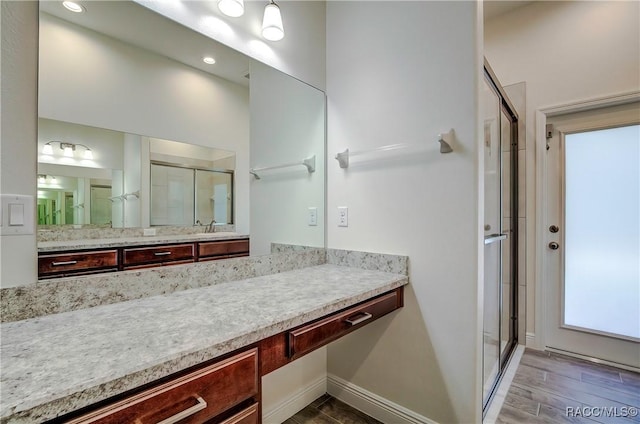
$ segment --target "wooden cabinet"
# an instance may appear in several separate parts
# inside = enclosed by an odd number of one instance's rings
[[[40,278],[47,278],[90,274],[100,272],[118,271],[118,251],[114,249],[111,250],[106,250],[79,252],[70,252],[58,254],[52,254],[40,255],[38,259],[38,273]]]
[[[193,243],[182,244],[133,248],[123,248],[123,269],[129,269],[180,263],[184,263],[193,262],[195,258],[195,248]]]
[[[257,402],[259,393],[258,356],[257,347],[233,356],[141,392],[87,414],[66,422],[70,424],[113,424],[126,423],[153,424],[218,422],[243,424],[258,423],[258,407]],[[223,414],[246,401],[251,404],[229,417]],[[224,415],[220,420],[215,418]]]
[[[397,289],[330,315],[260,341],[261,357],[261,375],[265,375],[308,353],[333,341],[403,306],[403,287]]]
[[[175,423],[186,424],[203,423],[226,424],[257,424],[262,422],[260,403],[261,399],[261,377],[278,368],[386,314],[403,306],[403,286],[391,291],[316,320],[285,331],[229,354],[226,358],[209,362],[160,381],[101,402],[93,408],[89,407],[52,420],[49,424],[116,424],[125,423],[148,424],[166,424]]]
[[[243,240],[234,240],[215,242],[202,242],[198,243],[198,257],[200,261],[220,259],[232,257],[247,256],[249,255],[249,242],[248,238]]]
[[[208,241],[180,243],[161,245],[132,245],[107,249],[103,249],[45,252],[39,254],[38,274],[41,279],[91,274],[105,272],[128,270],[180,264],[245,256],[249,256],[249,239],[226,239]]]
[[[340,313],[333,314],[323,319],[303,326],[288,332],[288,347],[287,351],[288,357],[295,359],[318,348],[400,307],[398,292],[395,291],[346,310]]]

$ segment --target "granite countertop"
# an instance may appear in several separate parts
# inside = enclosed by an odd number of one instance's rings
[[[43,421],[91,404],[248,345],[270,336],[401,286],[409,282],[405,275],[325,264],[306,268],[179,292],[2,324],[0,328],[2,337],[1,352],[2,373],[0,379],[0,421],[13,423]]]
[[[182,235],[147,236],[139,237],[92,239],[57,241],[38,242],[38,252],[67,251],[100,248],[109,248],[122,247],[134,245],[151,245],[171,243],[224,240],[233,239],[248,239],[249,235],[242,234],[231,232],[216,232],[214,233],[186,234]]]

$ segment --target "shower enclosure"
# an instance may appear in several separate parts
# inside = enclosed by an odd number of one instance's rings
[[[485,78],[483,90],[484,134],[484,216],[484,302],[483,325],[483,411],[485,412],[511,355],[517,343],[517,287],[517,228],[518,206],[517,186],[517,114],[485,59]]]

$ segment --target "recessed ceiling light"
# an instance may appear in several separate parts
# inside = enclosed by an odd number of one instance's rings
[[[63,6],[70,11],[76,13],[81,13],[85,11],[85,8],[80,4],[76,2],[72,1],[63,1]]]
[[[218,8],[224,15],[232,17],[238,17],[244,15],[244,0],[218,0]]]
[[[208,56],[203,58],[203,62],[205,62],[207,64],[215,64],[216,62],[214,58]]]

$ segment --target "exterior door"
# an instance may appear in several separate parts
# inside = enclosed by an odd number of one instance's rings
[[[544,219],[546,306],[546,321],[545,344],[549,348],[585,356],[640,369],[640,102],[554,117],[547,120],[546,183],[546,215]]]

